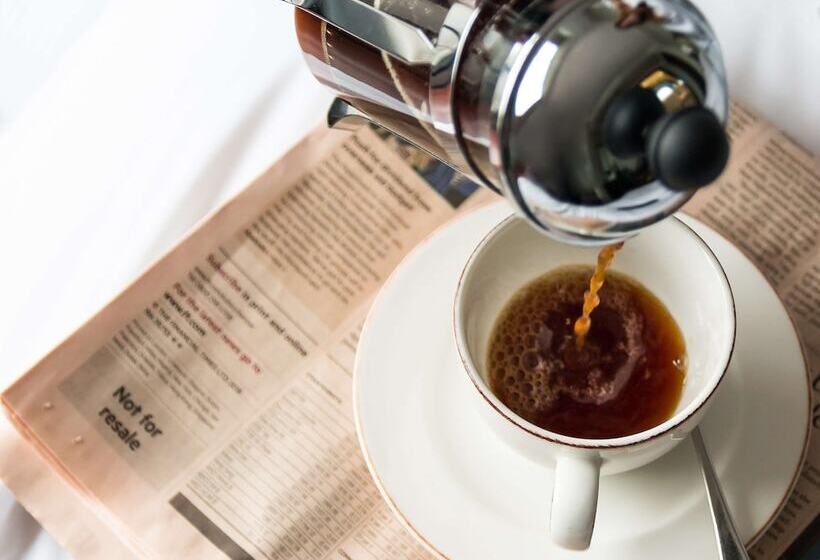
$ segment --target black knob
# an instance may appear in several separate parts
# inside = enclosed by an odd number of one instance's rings
[[[646,146],[646,151],[650,169],[659,180],[672,190],[683,191],[695,189],[709,184],[721,174],[727,162],[729,154],[729,142],[723,126],[713,112],[703,107],[691,107],[666,115],[650,128]]]
[[[639,87],[635,87],[622,94],[613,101],[606,113],[603,130],[605,144],[612,154],[619,158],[631,158],[643,155],[647,130],[651,125],[664,115],[664,107],[653,91]]]

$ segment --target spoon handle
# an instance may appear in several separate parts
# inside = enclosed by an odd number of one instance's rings
[[[718,479],[708,455],[699,428],[695,428],[691,434],[691,438],[700,461],[715,532],[718,542],[719,560],[749,560],[749,556],[742,541],[737,534]]]

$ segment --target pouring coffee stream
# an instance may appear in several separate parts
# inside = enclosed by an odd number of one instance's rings
[[[600,303],[600,299],[598,293],[604,284],[607,270],[610,266],[616,254],[623,246],[623,241],[606,247],[600,251],[594,271],[590,279],[589,289],[584,292],[582,310],[581,316],[576,321],[574,325],[574,333],[576,337],[576,345],[579,350],[583,350],[585,339],[592,325],[591,315],[594,310]]]

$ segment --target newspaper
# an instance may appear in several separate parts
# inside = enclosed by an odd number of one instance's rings
[[[820,159],[804,150],[780,131],[736,102],[732,107],[728,129],[732,140],[732,153],[729,168],[717,183],[699,192],[685,208],[687,212],[713,227],[742,250],[761,270],[779,293],[797,326],[811,370],[813,393],[812,428],[807,459],[794,490],[780,515],[751,551],[756,560],[782,557],[795,540],[814,522],[814,526],[803,542],[787,553],[789,558],[801,558],[802,548],[814,545],[812,558],[820,557],[820,530],[817,520],[820,509],[820,420],[820,406],[816,404],[820,393]]]
[[[311,134],[249,187],[211,216],[100,312],[3,393],[3,404],[13,425],[0,428],[0,476],[32,514],[77,558],[383,559],[432,557],[391,514],[370,478],[356,442],[351,405],[351,374],[360,328],[374,295],[405,254],[438,226],[496,197],[392,136],[365,127],[354,135],[322,130]],[[817,301],[820,272],[818,225],[820,164],[771,127],[736,105],[732,116],[733,161],[723,180],[698,195],[686,209],[734,240],[772,279],[797,320],[814,364],[820,347]],[[756,559],[779,558],[820,512],[820,451],[814,434],[808,462],[783,514],[753,550]]]

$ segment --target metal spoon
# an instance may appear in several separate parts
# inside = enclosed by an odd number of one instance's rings
[[[718,543],[719,559],[724,560],[749,560],[749,556],[743,543],[737,533],[731,518],[731,514],[727,506],[716,474],[704,444],[699,428],[695,428],[691,434],[691,438],[700,461],[703,476],[714,528]]]

